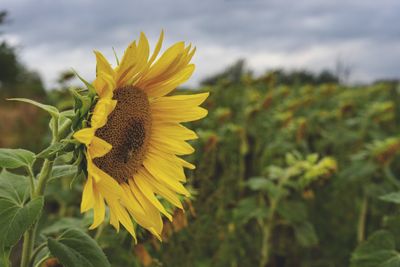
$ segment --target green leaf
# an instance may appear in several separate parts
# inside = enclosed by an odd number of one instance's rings
[[[268,178],[262,177],[252,177],[254,178],[250,178],[247,182],[248,187],[253,190],[256,191],[267,191],[268,188],[272,182],[267,179]]]
[[[400,204],[400,192],[395,192],[391,193],[384,195],[378,198],[384,201],[390,202],[398,204]]]
[[[256,197],[249,197],[243,199],[239,201],[238,206],[234,209],[233,214],[234,219],[244,224],[246,223],[253,218],[260,219],[266,218],[266,217],[268,213],[268,207],[260,203],[259,202]]]
[[[252,177],[254,178],[250,178],[247,182],[248,187],[253,190],[256,191],[261,191],[266,192],[269,196],[270,198],[274,198],[278,196],[281,192],[283,190],[280,190],[276,184],[269,179],[268,179],[264,177]]]
[[[305,205],[303,203],[295,201],[283,201],[278,205],[277,210],[278,214],[284,219],[291,223],[299,223],[305,221],[307,218],[307,209]]]
[[[78,169],[77,166],[71,165],[62,165],[53,167],[51,175],[51,179],[54,179],[67,177],[71,177],[75,175],[76,175]]]
[[[49,226],[44,228],[41,232],[41,234],[48,235],[50,235],[55,234],[70,228],[80,228],[84,229],[88,224],[83,221],[83,220],[75,218],[71,218],[67,217],[66,218],[62,218],[56,221],[56,222]]]
[[[395,243],[393,235],[389,231],[381,230],[376,232],[372,235],[364,242],[359,245],[353,253],[351,259],[351,267],[391,267],[400,266],[400,253],[395,250]]]
[[[81,121],[81,119],[85,117],[87,115],[91,108],[94,100],[93,97],[91,97],[87,95],[82,95],[74,89],[70,89],[70,92],[74,98],[75,102],[74,109],[76,113],[76,114],[72,120],[73,121],[73,125],[77,126],[76,124]]]
[[[27,150],[21,149],[12,149],[0,148],[0,168],[10,168],[8,169],[18,168],[24,166],[31,166],[33,162],[35,159],[35,154],[32,152]]]
[[[295,237],[297,241],[301,246],[305,247],[309,247],[314,246],[318,244],[318,238],[314,228],[312,224],[308,222],[304,222],[294,225],[294,229]]]
[[[59,117],[59,112],[57,108],[53,106],[40,103],[30,99],[22,98],[12,98],[7,100],[18,101],[28,103],[36,106],[48,112],[52,117],[57,118]]]
[[[43,197],[39,197],[27,202],[29,187],[28,179],[25,177],[13,174],[4,170],[0,174],[0,250],[4,249],[8,249],[14,246],[22,236],[25,231],[31,226],[40,215],[44,202]]]
[[[87,88],[90,93],[90,94],[95,95],[96,95],[96,91],[93,85],[87,81],[82,77],[74,70],[72,70],[77,77],[85,84]]]
[[[64,232],[59,238],[55,239],[49,238],[48,241],[48,247],[52,255],[58,258],[62,265],[66,267],[106,267],[111,266],[107,259],[105,255],[101,249],[98,245],[91,237],[80,230],[76,229],[69,229]]]
[[[38,158],[48,158],[53,156],[58,152],[64,148],[67,144],[68,143],[64,143],[58,142],[51,145],[42,151],[38,154],[35,156]]]
[[[60,114],[60,126],[67,122],[67,120],[72,120],[76,115],[74,111],[75,110],[69,109],[71,110],[62,111]]]

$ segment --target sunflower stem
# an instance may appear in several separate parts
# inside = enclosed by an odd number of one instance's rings
[[[59,126],[57,140],[60,140],[64,138],[71,129],[72,121],[70,120],[66,122],[60,127]]]
[[[35,176],[34,174],[31,166],[26,167],[26,169],[28,173],[30,185],[30,196],[32,199],[35,191],[35,181],[34,183]]]
[[[36,239],[37,226],[39,218],[32,226],[24,235],[23,248],[21,258],[21,267],[28,267],[33,253],[35,239]],[[45,159],[44,161],[39,175],[37,187],[33,190],[31,186],[31,194],[32,192],[31,200],[43,195],[45,190],[46,183],[50,177],[53,165],[53,160]],[[58,119],[52,119],[52,139],[51,144],[56,143],[59,139]]]

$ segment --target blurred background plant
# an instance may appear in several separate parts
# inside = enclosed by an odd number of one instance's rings
[[[398,211],[400,200],[399,162],[400,140],[400,88],[397,81],[382,81],[363,86],[349,86],[341,83],[341,78],[328,71],[316,74],[301,70],[295,71],[274,70],[257,77],[247,69],[243,59],[224,71],[204,80],[199,88],[184,88],[182,92],[189,90],[212,92],[206,104],[210,116],[193,126],[200,138],[195,143],[196,153],[189,158],[198,168],[189,173],[188,182],[194,197],[185,203],[185,213],[175,210],[173,222],[165,222],[162,244],[146,232],[139,232],[137,246],[126,232],[115,233],[107,224],[88,234],[96,240],[114,266],[266,266],[273,267],[394,266],[400,265],[399,252],[395,249],[400,243],[400,217]],[[67,91],[75,77],[69,70],[60,74],[57,88],[46,92],[38,75],[21,64],[16,48],[3,41],[0,46],[0,147],[25,148],[40,153],[49,139],[46,114],[32,106],[6,101],[9,97],[27,97],[55,106],[61,111],[73,107],[73,99]],[[76,169],[64,168],[61,161],[60,167],[54,169],[46,194],[45,219],[39,222],[41,234],[35,242],[39,244],[48,237],[59,236],[65,229],[74,228],[86,231],[91,218],[80,215],[79,208],[82,185],[75,177]],[[18,266],[21,243],[13,249],[13,265]],[[56,258],[50,258],[41,266],[59,266]],[[6,21],[6,12],[0,14],[0,22]],[[43,255],[49,252],[44,249],[36,253]]]

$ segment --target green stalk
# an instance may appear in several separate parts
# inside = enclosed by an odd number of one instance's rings
[[[364,194],[360,209],[359,220],[358,218],[357,236],[357,240],[359,244],[365,240],[365,230],[366,222],[368,207],[368,199],[365,193]]]
[[[43,243],[37,247],[34,249],[36,250],[34,250],[29,263],[29,266],[33,266],[34,261],[36,257],[40,252],[41,250],[47,246],[47,242],[45,242]]]
[[[29,267],[29,263],[31,258],[34,247],[34,243],[36,236],[37,228],[39,219],[32,226],[24,235],[24,240],[22,253],[21,260],[21,267]],[[40,174],[38,180],[38,184],[36,188],[31,188],[32,195],[32,199],[43,195],[45,190],[46,183],[50,177],[50,174],[52,170],[53,164],[53,160],[45,159],[41,169]],[[58,119],[53,118],[52,123],[52,138],[51,145],[55,143],[59,140],[58,123]]]
[[[3,251],[0,256],[0,266],[9,267],[11,267],[11,264],[9,259],[10,251]]]
[[[270,200],[270,205],[268,213],[264,223],[263,221],[261,226],[262,236],[262,240],[260,258],[260,262],[259,267],[265,267],[269,263],[271,251],[270,250],[271,234],[273,229],[275,225],[275,217],[276,211],[278,204],[281,199],[281,195],[279,194],[276,197]],[[286,183],[286,182],[290,177],[290,171],[286,171],[285,176],[279,181],[278,186],[278,191],[280,192],[283,187]]]
[[[273,199],[271,202],[270,207],[265,223],[263,224],[262,231],[262,241],[261,252],[260,267],[264,267],[269,263],[270,251],[270,242],[272,230],[274,226],[274,222],[276,209],[278,202],[278,197],[277,199]]]
[[[35,190],[35,181],[34,183],[35,176],[32,170],[32,168],[33,167],[29,166],[27,168],[26,166],[26,171],[27,169],[30,185],[30,196],[32,200]]]

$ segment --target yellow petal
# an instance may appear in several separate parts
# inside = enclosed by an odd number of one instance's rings
[[[113,218],[112,226],[116,226],[117,231],[118,229],[119,231],[119,222],[122,222],[121,223],[125,228],[133,237],[136,241],[136,236],[134,230],[131,218],[126,210],[119,202],[114,200],[109,200],[108,204],[110,208],[110,214],[113,214],[110,218],[110,224],[111,222],[111,218]],[[117,222],[114,221],[116,220]]]
[[[175,192],[158,182],[147,170],[143,168],[143,169],[139,170],[139,173],[146,179],[143,179],[143,183],[144,183],[148,184],[146,185],[152,188],[154,192],[155,192],[164,198],[172,204],[181,209],[183,209],[182,205],[180,201]]]
[[[144,210],[135,197],[134,197],[128,184],[124,183],[122,183],[121,186],[124,191],[123,198],[122,196],[122,201],[124,205],[133,216],[134,218],[139,217],[143,217],[145,216],[145,212]]]
[[[134,66],[134,61],[137,54],[137,52],[136,41],[133,41],[126,49],[119,65],[116,69],[116,79],[119,85],[124,78],[125,78],[128,73]]]
[[[142,206],[146,213],[146,223],[151,222],[152,226],[148,228],[145,224],[143,226],[148,229],[154,228],[156,234],[159,236],[161,233],[163,225],[160,213],[147,199],[138,188],[136,184],[132,181],[134,180],[129,180],[129,185],[134,195],[138,200],[141,206]]]
[[[119,183],[106,173],[93,164],[95,171],[100,177],[99,181],[96,181],[96,184],[99,191],[107,200],[116,199],[120,199],[123,193],[123,191]]]
[[[94,51],[94,52],[96,56],[96,76],[99,76],[100,72],[103,72],[113,77],[114,76],[114,72],[112,68],[106,58],[98,51]]]
[[[186,95],[177,95],[157,98],[152,101],[151,105],[152,105],[154,109],[160,108],[169,109],[173,109],[180,108],[184,109],[191,108],[195,106],[199,106],[201,104],[206,100],[209,95],[209,91],[205,93],[194,94]]]
[[[156,227],[156,223],[152,221],[152,218],[147,216],[147,213],[139,202],[139,201],[136,195],[132,192],[131,188],[128,184],[124,184],[122,185],[121,185],[125,193],[123,198],[123,202],[125,206],[129,212],[136,222],[144,228],[148,229],[150,231]],[[126,204],[127,200],[129,204],[129,205]]]
[[[85,184],[82,194],[81,208],[81,212],[85,212],[92,208],[95,204],[95,197],[93,191],[93,181],[91,176],[88,176],[88,178]]]
[[[192,170],[196,168],[195,165],[192,164],[178,157],[177,158],[177,159],[182,166]]]
[[[146,179],[139,173],[137,173],[133,179],[138,188],[149,201],[154,206],[162,213],[171,221],[172,221],[172,217],[165,209],[159,201],[155,196],[153,190],[152,192],[152,187],[148,186],[143,180]]]
[[[104,199],[99,192],[95,189],[94,192],[95,200],[95,204],[93,208],[94,214],[93,223],[89,228],[89,229],[93,229],[97,227],[104,221],[105,213],[105,206]]]
[[[154,162],[158,162],[158,167],[159,165],[160,170],[162,170],[165,176],[165,177],[169,177],[169,179],[174,179],[182,182],[186,181],[186,179],[184,171],[182,166],[175,155],[170,153],[167,153],[152,145],[151,144],[148,148],[148,156],[147,154],[146,159],[148,158]]]
[[[89,145],[91,142],[94,136],[95,130],[92,128],[84,128],[74,133],[73,137],[80,142],[86,145]]]
[[[166,50],[160,58],[154,64],[149,70],[145,76],[142,79],[141,83],[144,84],[155,79],[170,68],[173,63],[177,60],[184,51],[184,42],[178,42]]]
[[[112,148],[112,145],[107,142],[104,140],[95,136],[94,137],[91,143],[88,148],[88,152],[90,153],[92,159],[99,157],[101,157],[108,153]]]
[[[118,233],[120,229],[120,225],[119,222],[116,212],[117,211],[113,208],[111,208],[112,204],[108,203],[108,204],[110,208],[109,210],[110,214],[110,224],[116,229],[117,233]]]
[[[160,34],[159,39],[157,43],[153,52],[152,56],[149,61],[148,64],[151,65],[157,57],[159,52],[161,48],[164,37],[164,31],[162,30]]]
[[[104,72],[99,72],[99,75],[98,75],[93,83],[94,88],[95,86],[96,91],[100,98],[106,98],[111,99],[113,95],[113,90],[115,89],[116,85],[113,77]]]
[[[175,74],[168,78],[166,78],[156,83],[152,83],[151,85],[147,85],[144,87],[149,96],[154,97],[160,97],[165,95],[169,93],[176,88],[181,84],[185,82],[190,78],[193,73],[195,69],[195,65],[191,64],[190,64]]]
[[[187,95],[182,95],[174,96],[162,97],[152,100],[151,105],[152,116],[154,121],[173,122],[186,122],[196,120],[202,118],[207,115],[208,111],[198,106],[208,97],[209,93],[201,93],[203,94]]]
[[[198,138],[197,134],[193,131],[183,126],[178,123],[168,123],[160,121],[153,121],[152,124],[152,136],[154,136],[160,138],[164,136],[169,137],[174,139],[185,140],[191,140],[196,139]]]
[[[161,165],[160,162],[160,157],[156,157],[152,155],[150,155],[144,160],[143,164],[145,167],[154,178],[161,183],[167,186],[176,192],[186,196],[190,196],[190,194],[182,184],[177,179],[177,177],[171,176],[171,172],[175,174],[175,170],[170,168],[166,162],[164,160]],[[164,169],[163,166],[168,166],[168,169]],[[182,180],[181,176],[180,179]]]
[[[186,155],[191,154],[195,151],[193,147],[186,142],[182,140],[167,137],[167,136],[162,137],[156,136],[152,136],[151,139],[150,144],[155,147],[156,147],[160,150],[164,151],[168,153],[172,153],[178,155]]]
[[[106,124],[109,114],[114,110],[117,103],[117,101],[115,100],[110,99],[106,98],[102,98],[97,102],[92,115],[91,122],[91,127],[97,129],[102,127]]]

